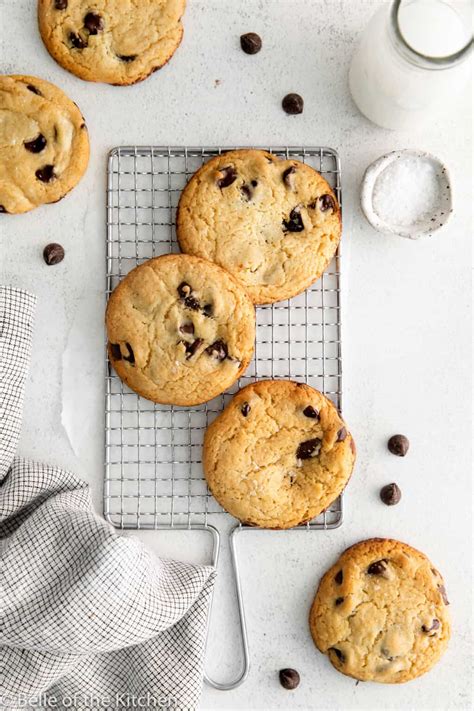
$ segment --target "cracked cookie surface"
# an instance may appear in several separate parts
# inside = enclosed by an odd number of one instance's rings
[[[38,0],[38,17],[41,36],[50,54],[63,67],[84,80],[122,85],[126,85],[141,81],[168,62],[181,42],[183,31],[181,19],[185,9],[185,0],[71,0]]]
[[[78,107],[56,86],[36,77],[17,75],[1,75],[0,80],[0,212],[16,214],[26,212],[42,204],[57,202],[78,183],[86,169],[89,157],[89,139],[84,119]]]
[[[186,406],[199,404],[210,400],[228,388],[244,372],[252,357],[255,337],[255,311],[252,303],[242,286],[229,274],[219,266],[196,257],[186,255],[172,254],[151,259],[131,271],[112,292],[107,306],[106,321],[109,357],[118,375],[131,388],[144,397],[159,403]]]
[[[399,683],[408,681],[428,671],[439,659],[446,649],[450,634],[448,603],[443,579],[424,554],[404,543],[390,539],[369,539],[353,546],[345,551],[334,566],[323,576],[310,612],[310,628],[315,644],[322,653],[326,655],[337,670],[362,681],[374,681],[386,683]]]
[[[209,488],[222,507],[244,523],[267,528],[289,528],[310,520],[319,514],[333,502],[342,491],[351,475],[355,459],[355,446],[352,438],[334,405],[322,394],[305,384],[284,380],[254,382],[239,391],[225,409],[207,429],[204,437],[203,466]]]
[[[269,303],[289,298],[303,291],[319,278],[335,254],[341,235],[341,212],[335,195],[325,179],[311,167],[295,160],[282,160],[264,151],[245,149],[228,152],[209,160],[189,181],[180,198],[177,219],[177,234],[182,251],[215,261],[241,280],[255,304]]]

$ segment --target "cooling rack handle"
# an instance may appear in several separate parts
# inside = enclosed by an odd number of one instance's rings
[[[236,538],[238,534],[242,529],[242,525],[238,524],[232,528],[229,537],[229,541],[234,581],[237,598],[238,607],[243,658],[243,662],[242,669],[238,677],[231,681],[227,682],[217,682],[205,673],[204,678],[205,682],[210,686],[216,689],[224,691],[235,689],[245,681],[248,675],[250,667],[248,640],[246,625],[240,574],[238,563],[236,548]],[[219,531],[212,526],[208,526],[214,538],[214,549],[216,552],[214,556],[214,564],[217,566],[219,556],[220,540]],[[212,607],[212,599],[209,611],[209,619],[210,619]]]

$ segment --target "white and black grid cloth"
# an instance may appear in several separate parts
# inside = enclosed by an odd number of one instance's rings
[[[201,693],[208,610],[215,578],[215,569],[158,559],[137,540],[117,535],[113,528],[93,512],[88,486],[72,474],[53,466],[35,463],[15,456],[20,429],[24,388],[29,365],[35,297],[23,291],[0,286],[0,707],[24,709],[27,702],[54,708],[122,708],[126,707],[195,709]]]

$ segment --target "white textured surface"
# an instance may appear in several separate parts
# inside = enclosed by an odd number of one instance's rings
[[[248,533],[240,544],[252,663],[249,680],[235,692],[203,691],[204,709],[277,709],[296,708],[353,709],[466,709],[470,707],[471,522],[470,419],[470,256],[472,236],[470,182],[469,93],[454,99],[445,118],[432,118],[428,130],[391,133],[368,123],[351,103],[346,73],[354,41],[377,4],[377,0],[190,0],[185,22],[185,41],[169,65],[144,83],[127,89],[87,84],[60,69],[43,49],[35,23],[35,3],[30,0],[1,0],[0,9],[4,30],[1,47],[2,72],[37,74],[58,84],[79,104],[88,122],[93,155],[84,181],[64,200],[21,217],[1,217],[1,279],[32,290],[39,296],[32,368],[29,380],[21,450],[26,455],[70,467],[91,482],[99,511],[103,471],[103,356],[105,164],[107,150],[118,144],[325,144],[339,149],[343,166],[345,263],[344,358],[345,415],[358,443],[358,464],[347,495],[344,527],[332,532]],[[407,685],[388,687],[355,681],[338,674],[312,646],[307,626],[308,608],[319,577],[346,545],[373,535],[398,537],[426,552],[446,577],[454,628],[450,649],[435,671]],[[445,161],[452,174],[455,212],[449,224],[429,240],[413,242],[377,234],[366,222],[359,207],[359,184],[366,166],[382,153],[406,146],[430,151]],[[234,615],[219,592],[225,592],[226,577],[222,574],[215,604],[215,623],[209,650],[209,668],[222,679],[236,671]],[[161,554],[200,559],[201,534],[155,533],[141,534]],[[62,380],[76,395],[76,413],[68,426],[74,433],[75,456],[61,423]],[[394,432],[405,432],[413,445],[403,461],[386,453],[385,440]],[[263,52],[251,58],[239,50],[238,37],[244,31],[258,31],[263,37]],[[299,689],[289,693],[279,686],[275,672],[283,666],[295,666],[303,676]],[[298,90],[306,99],[302,116],[287,117],[279,107],[283,94]],[[40,254],[48,241],[60,241],[66,248],[66,260],[56,267],[45,267]],[[377,500],[380,485],[396,480],[404,495],[398,507],[386,508]],[[63,362],[63,352],[68,341],[72,346]]]

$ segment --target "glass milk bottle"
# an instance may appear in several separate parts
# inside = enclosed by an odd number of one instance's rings
[[[393,0],[381,7],[371,19],[354,54],[349,75],[349,85],[354,100],[361,112],[376,124],[389,129],[409,129],[428,121],[438,109],[447,108],[456,100],[456,96],[464,89],[471,70],[471,52],[473,44],[471,24],[471,0]]]

